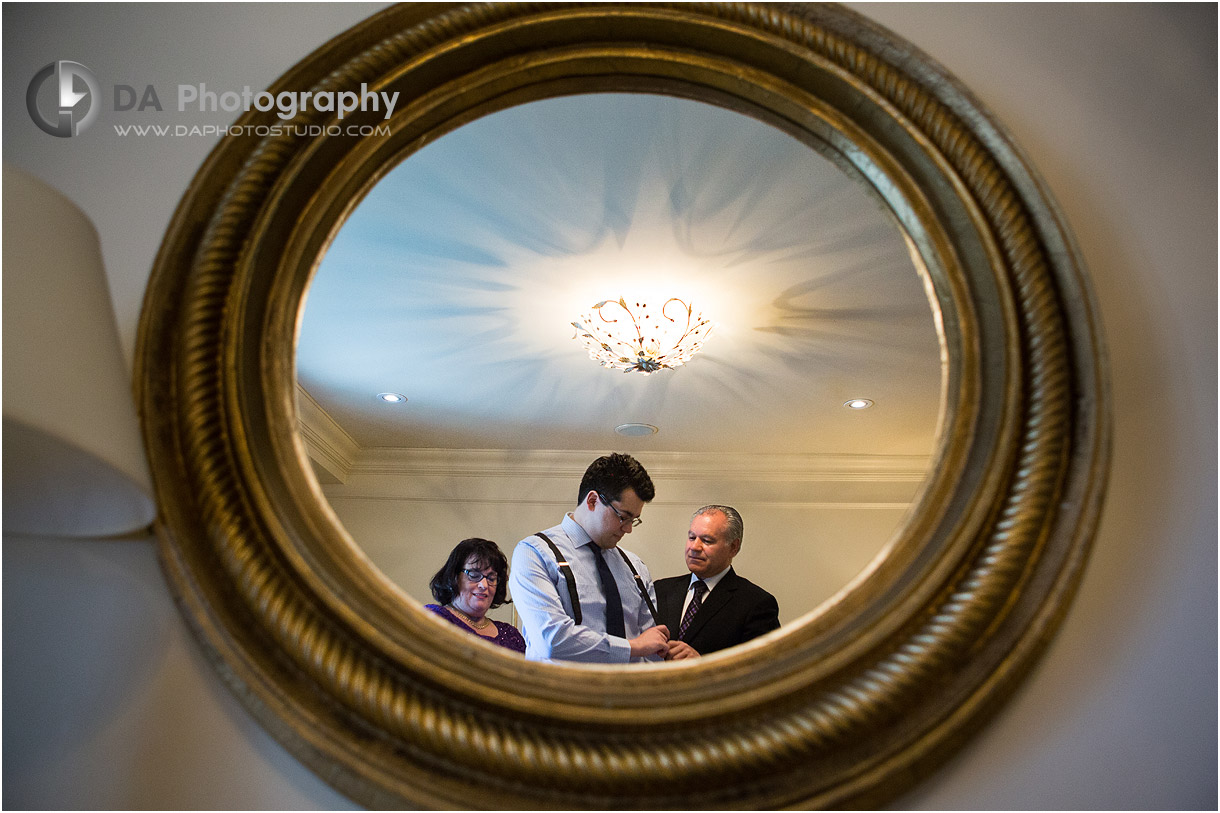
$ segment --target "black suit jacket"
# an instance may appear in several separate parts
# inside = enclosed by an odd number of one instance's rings
[[[745,642],[780,627],[777,600],[765,590],[739,575],[730,567],[729,571],[707,596],[682,639],[703,656]],[[690,584],[690,573],[682,576],[662,579],[654,581],[659,621],[668,627],[671,637],[677,638],[685,597]]]

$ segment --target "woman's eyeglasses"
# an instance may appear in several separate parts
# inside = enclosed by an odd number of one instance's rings
[[[476,584],[486,578],[489,586],[494,586],[498,584],[499,577],[497,572],[485,573],[482,571],[474,569],[463,569],[463,572],[472,582]]]

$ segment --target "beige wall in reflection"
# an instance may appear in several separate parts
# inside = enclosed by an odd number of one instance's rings
[[[893,804],[900,809],[1215,809],[1217,749],[1216,273],[1216,7],[1212,4],[945,4],[863,4],[858,10],[901,34],[946,65],[1012,131],[1061,203],[1091,270],[1110,347],[1115,419],[1114,468],[1099,537],[1079,596],[1044,662],[982,735],[920,787]],[[32,540],[6,535],[3,541],[3,803],[6,808],[342,809],[351,804],[289,756],[238,704],[194,645],[161,577],[152,540]],[[119,82],[205,82],[211,87],[265,86],[315,47],[367,14],[371,9],[327,4],[260,6],[9,4],[3,8],[4,158],[56,186],[87,211],[99,229],[121,331],[130,349],[148,270],[170,214],[212,144],[205,139],[123,140],[99,127],[67,145],[32,128],[23,108],[25,82],[50,59],[75,59]],[[747,537],[746,548],[769,541],[761,533]]]
[[[768,471],[765,461],[756,461],[746,472],[723,468],[715,472],[682,454],[689,476],[653,474],[658,497],[644,509],[643,523],[620,543],[643,558],[654,579],[688,573],[682,556],[692,512],[702,505],[714,502],[732,505],[743,514],[746,531],[742,550],[733,563],[738,573],[764,587],[779,600],[781,623],[788,624],[827,601],[860,574],[898,530],[922,481],[927,459],[902,457],[874,463],[869,474],[854,473],[851,479],[831,461],[805,460],[805,481],[772,482],[748,477]],[[342,525],[373,564],[413,599],[430,603],[429,581],[458,540],[476,535],[494,540],[510,559],[518,540],[556,524],[573,507],[583,465],[573,468],[568,461],[592,459],[595,455],[533,453],[519,471],[510,464],[494,475],[482,469],[463,474],[436,457],[430,459],[431,476],[423,476],[418,466],[403,466],[399,473],[350,473],[345,483],[322,487]],[[511,620],[511,607],[492,614],[502,620]],[[638,458],[649,467],[650,456],[639,452]],[[543,459],[556,458],[550,466]]]

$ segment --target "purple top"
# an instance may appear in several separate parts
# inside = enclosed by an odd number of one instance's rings
[[[436,604],[426,604],[426,609],[484,640],[519,653],[524,654],[527,646],[520,632],[515,626],[492,619],[498,633],[494,638],[481,635],[454,614],[444,607]]]

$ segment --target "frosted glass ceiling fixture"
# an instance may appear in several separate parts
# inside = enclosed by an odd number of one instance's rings
[[[621,296],[617,301],[604,300],[593,305],[591,311],[572,323],[577,331],[573,338],[579,339],[593,360],[597,361],[604,367],[648,375],[663,369],[672,369],[683,365],[701,350],[714,325],[700,313],[694,313],[691,304],[672,296],[658,308],[644,300],[629,305]]]
[[[614,431],[621,435],[629,437],[641,437],[655,434],[659,431],[658,427],[650,424],[640,423],[627,423],[616,426]]]

